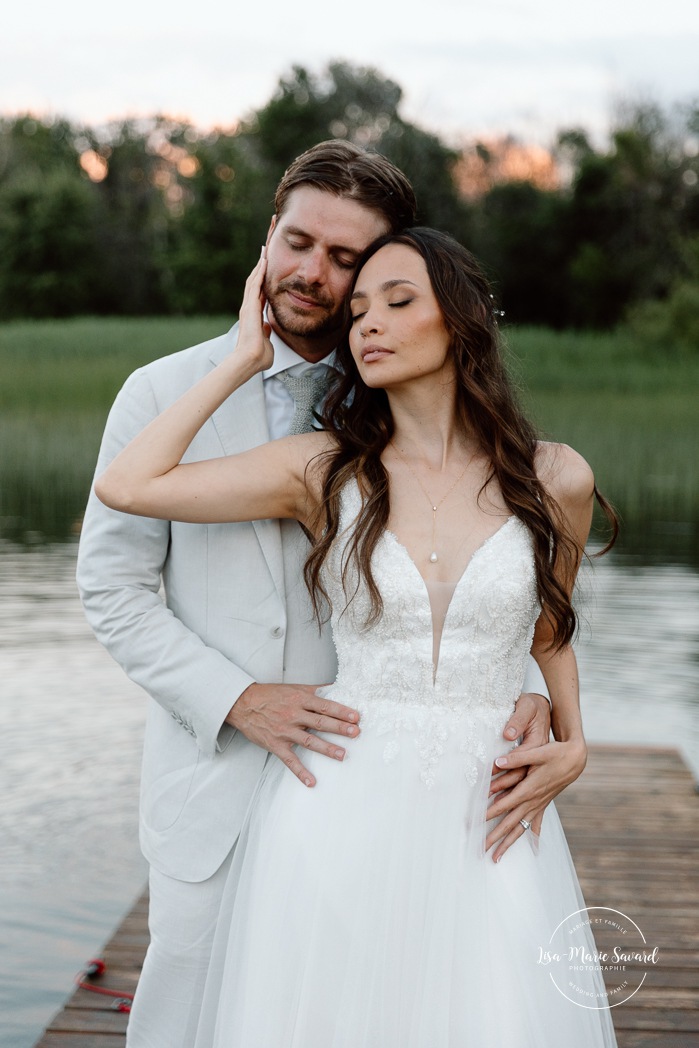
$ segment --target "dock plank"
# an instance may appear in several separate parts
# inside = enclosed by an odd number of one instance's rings
[[[660,947],[660,961],[631,1000],[611,1010],[620,1048],[697,1048],[699,1044],[699,800],[692,775],[675,749],[634,746],[591,746],[587,770],[556,802],[588,906],[617,908],[639,924],[648,942]],[[123,1048],[128,1016],[113,1009],[113,1000],[77,989],[34,1048]],[[133,994],[147,945],[147,892],[143,893],[106,946],[103,955],[107,968],[97,985]],[[609,986],[617,985],[619,976],[610,972]]]

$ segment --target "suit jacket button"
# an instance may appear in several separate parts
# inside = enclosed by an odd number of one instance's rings
[[[281,638],[284,634],[284,628],[281,626],[275,626],[270,631],[272,636],[276,638]]]

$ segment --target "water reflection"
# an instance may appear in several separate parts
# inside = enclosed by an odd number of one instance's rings
[[[613,554],[585,569],[581,585],[583,622],[577,648],[581,678],[581,699],[586,733],[590,741],[613,741],[678,747],[699,780],[699,575],[680,565],[652,565],[639,563],[634,559]]]
[[[619,540],[615,549],[624,563],[651,564],[660,566],[670,564],[685,565],[699,571],[699,521],[688,514],[663,515],[657,507],[649,508],[647,515],[635,517],[623,505],[618,506],[621,522],[621,530]]]
[[[4,743],[0,777],[0,837],[3,842],[1,885],[0,937],[4,945],[0,974],[0,1043],[29,1048],[68,994],[74,972],[95,952],[144,883],[146,871],[137,846],[137,798],[144,705],[141,691],[129,682],[93,638],[82,616],[73,580],[76,546],[69,544],[32,548],[0,544],[0,678],[4,700],[0,705],[0,733]]]
[[[129,682],[93,638],[83,618],[74,585],[75,542],[34,547],[0,543],[0,674],[4,701],[0,706],[0,731],[7,755],[0,766],[2,865],[0,936],[5,944],[0,972],[0,1043],[29,1048],[70,991],[73,973],[100,947],[144,883],[146,872],[137,847],[137,796],[144,703],[141,691]],[[583,583],[585,626],[578,646],[583,684],[583,712],[589,740],[678,746],[699,775],[699,575],[681,564],[642,564],[636,556],[613,555],[597,563]]]

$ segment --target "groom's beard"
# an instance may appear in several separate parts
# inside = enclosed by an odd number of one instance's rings
[[[325,339],[332,334],[339,335],[343,327],[344,314],[343,303],[337,305],[333,299],[296,280],[281,280],[273,289],[268,278],[263,285],[268,307],[272,311],[279,334],[283,337],[284,333],[309,339]],[[317,307],[310,314],[294,304],[285,292],[294,292],[315,303]]]

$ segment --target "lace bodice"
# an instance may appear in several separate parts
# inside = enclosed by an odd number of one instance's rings
[[[428,587],[406,550],[392,533],[386,530],[375,550],[372,567],[384,603],[382,618],[373,626],[365,627],[370,605],[368,592],[362,581],[349,603],[340,579],[349,537],[360,507],[360,493],[354,482],[343,490],[340,529],[324,569],[325,583],[333,605],[332,624],[339,666],[334,692],[363,711],[363,723],[369,711],[387,716],[386,729],[410,721],[427,732],[426,711],[438,709],[494,726],[505,723],[519,695],[539,609],[530,532],[518,518],[512,516],[476,550],[454,588],[444,618],[438,645],[433,636],[434,623]],[[350,571],[348,590],[352,594],[357,579]],[[438,652],[436,667],[432,658]]]

